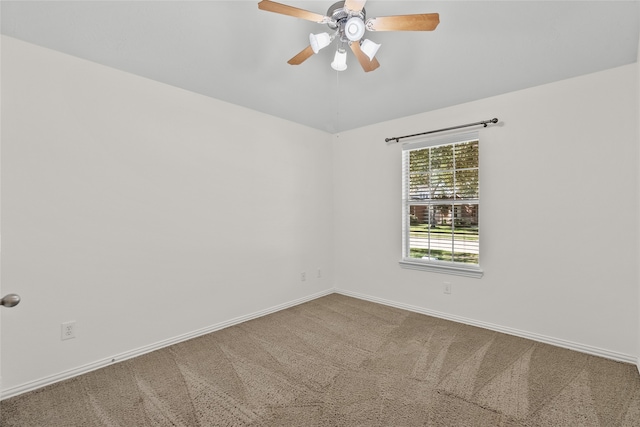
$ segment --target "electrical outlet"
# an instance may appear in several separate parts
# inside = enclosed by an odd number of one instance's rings
[[[303,272],[301,274],[301,281],[306,281],[306,274],[307,273]]]
[[[75,332],[76,322],[74,321],[68,321],[70,322],[65,322],[61,324],[61,339],[64,340],[75,338]]]
[[[443,292],[446,294],[451,294],[452,292],[452,288],[451,283],[447,282],[444,282],[443,287]]]

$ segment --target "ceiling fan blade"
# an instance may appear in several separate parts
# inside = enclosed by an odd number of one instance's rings
[[[371,61],[368,56],[362,51],[358,42],[351,42],[351,49],[365,72],[369,72],[377,69],[380,65],[375,57]]]
[[[344,6],[347,9],[356,12],[360,12],[363,8],[366,2],[366,0],[346,0]]]
[[[314,54],[313,49],[310,47],[312,46],[308,46],[300,52],[289,60],[288,63],[292,65],[298,65],[305,61],[307,59]]]
[[[258,9],[282,14],[320,23],[326,23],[328,18],[323,15],[312,12],[283,4],[267,0],[263,0],[258,3]]]
[[[366,23],[367,30],[372,31],[432,31],[439,25],[439,13],[432,13],[430,14],[424,14],[406,15],[379,17],[368,19]]]

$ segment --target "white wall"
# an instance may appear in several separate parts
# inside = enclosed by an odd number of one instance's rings
[[[577,345],[622,360],[634,361],[638,351],[638,165],[636,64],[341,133],[334,139],[335,245],[335,287],[354,294],[508,329],[512,331]],[[403,269],[397,264],[401,254],[401,145],[386,145],[383,139],[492,118],[499,117],[500,124],[480,130],[481,264],[485,274],[482,280]],[[454,293],[445,296],[442,288],[444,280],[452,283]]]
[[[16,308],[2,311],[2,361],[3,389],[20,388],[85,365],[243,316],[332,289],[331,182],[332,155],[331,136],[322,132],[2,36],[2,291],[19,293],[24,301]],[[61,341],[61,321],[77,321],[77,339]],[[300,272],[307,271],[307,281],[300,281]],[[317,278],[317,269],[322,268],[322,278]]]

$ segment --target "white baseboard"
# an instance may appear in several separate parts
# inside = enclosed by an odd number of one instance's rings
[[[0,400],[5,399],[90,372],[111,364],[121,362],[166,347],[247,321],[295,306],[330,294],[335,293],[402,309],[447,320],[479,327],[544,343],[622,362],[636,364],[640,374],[640,357],[633,356],[582,344],[529,332],[453,315],[381,298],[341,289],[328,289],[320,292],[226,321],[188,333],[122,353],[53,375],[2,390],[0,396]]]
[[[238,317],[188,333],[164,340],[84,365],[36,380],[2,390],[0,400],[5,399],[43,387],[61,381],[96,370],[111,364],[120,362],[175,344],[232,326],[241,323],[301,304],[333,293],[334,289],[329,289],[278,305],[246,315]]]
[[[385,299],[336,288],[335,293],[402,309],[426,315],[478,327],[524,338],[592,355],[627,363],[636,364],[640,373],[640,358],[630,355],[561,339],[503,326],[440,312]]]

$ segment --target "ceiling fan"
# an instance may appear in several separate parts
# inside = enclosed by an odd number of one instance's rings
[[[331,66],[338,71],[346,70],[346,51],[345,46],[349,46],[365,72],[376,70],[380,65],[375,56],[381,45],[364,38],[365,30],[372,31],[433,31],[439,23],[439,14],[435,13],[406,15],[388,16],[366,19],[366,12],[364,8],[366,0],[345,0],[334,3],[324,15],[287,5],[267,0],[263,0],[258,3],[258,9],[295,17],[323,24],[327,24],[333,33],[309,34],[310,44],[287,62],[292,65],[299,65],[321,49],[329,45],[334,39],[338,39],[338,47]]]

